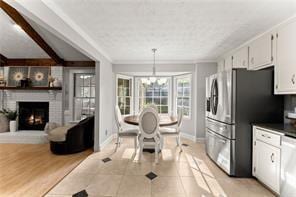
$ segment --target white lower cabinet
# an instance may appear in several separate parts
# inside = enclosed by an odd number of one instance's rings
[[[278,144],[277,140],[280,140],[280,136],[274,133],[264,129],[258,127],[254,127],[253,130],[253,175],[260,181],[271,189],[278,194],[280,193],[280,170],[281,154],[280,141]]]

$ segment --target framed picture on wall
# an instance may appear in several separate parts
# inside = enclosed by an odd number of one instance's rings
[[[20,80],[27,78],[28,76],[29,67],[9,67],[8,76],[7,86],[12,87],[16,87],[20,85]]]
[[[50,69],[50,67],[30,67],[29,73],[29,77],[31,80],[32,87],[48,87],[49,83]]]

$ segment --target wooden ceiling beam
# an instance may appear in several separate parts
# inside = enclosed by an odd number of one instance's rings
[[[20,26],[39,46],[58,64],[62,64],[63,63],[63,59],[58,56],[57,54],[45,41],[33,28],[17,10],[12,7],[8,4],[1,0],[0,1],[0,8],[2,8],[4,12],[12,18],[16,24]]]
[[[63,66],[66,67],[95,67],[95,61],[64,61],[64,62]]]
[[[52,59],[7,59],[5,66],[55,66],[58,64]]]

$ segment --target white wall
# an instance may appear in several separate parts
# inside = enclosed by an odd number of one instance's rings
[[[206,77],[216,73],[217,71],[217,64],[215,63],[197,63],[196,66],[196,98],[197,96],[196,103],[196,138],[199,139],[203,139],[205,136],[205,94],[205,90],[206,82],[205,84]]]
[[[109,61],[103,58],[99,61],[101,62],[96,62],[96,111],[95,116],[96,120],[95,129],[95,142],[94,151],[98,151],[110,140],[113,133],[113,124],[114,112],[113,108],[114,100],[113,86],[114,82],[112,70],[112,65]]]

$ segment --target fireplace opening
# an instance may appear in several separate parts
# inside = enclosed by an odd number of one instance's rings
[[[47,102],[19,102],[19,124],[18,129],[21,130],[44,130],[44,128],[49,119],[49,103]]]

